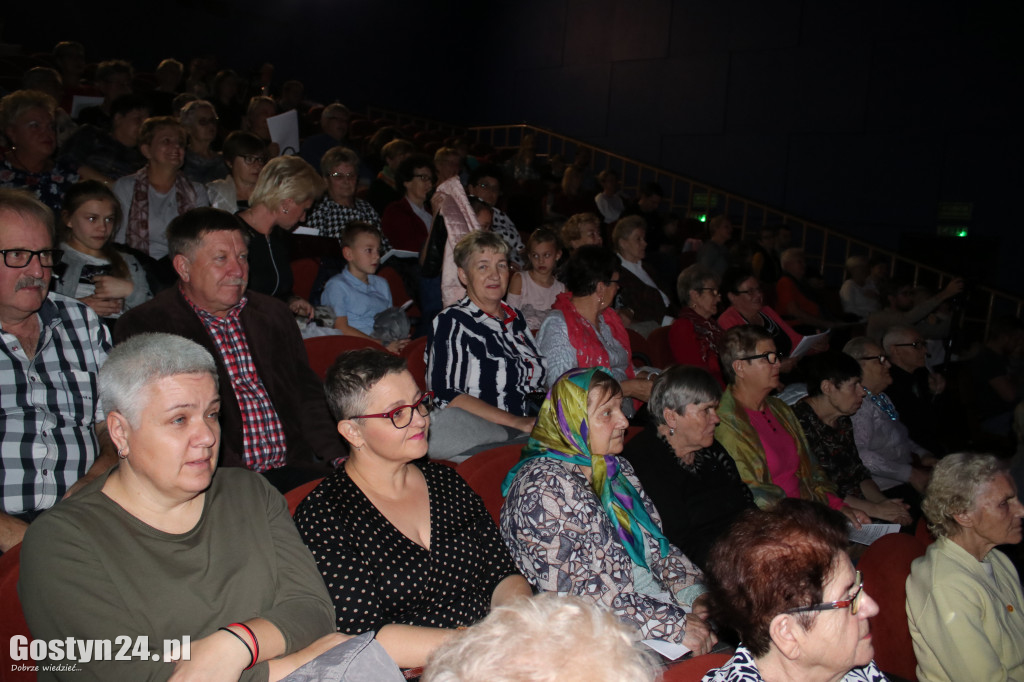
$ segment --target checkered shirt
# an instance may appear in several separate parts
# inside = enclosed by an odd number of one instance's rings
[[[110,333],[91,309],[71,298],[51,292],[36,315],[40,326],[40,339],[34,356],[30,359],[16,336],[0,328],[0,508],[9,515],[48,509],[61,499],[69,487],[86,473],[98,455],[95,425],[104,419],[98,391],[98,373],[112,345]]]
[[[185,299],[203,323],[220,355],[230,379],[240,410],[242,421],[244,455],[248,469],[261,472],[284,466],[286,462],[287,446],[283,426],[256,369],[240,317],[248,300],[245,296],[223,317],[217,317],[197,307],[182,292]]]
[[[321,236],[340,238],[343,229],[352,221],[362,221],[371,224],[380,232],[381,228],[381,218],[369,203],[364,200],[356,198],[354,208],[344,207],[325,196],[313,209],[307,220],[308,226],[318,229]],[[391,245],[381,231],[381,252],[385,253],[391,249]]]

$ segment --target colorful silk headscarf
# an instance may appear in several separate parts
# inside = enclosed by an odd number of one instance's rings
[[[520,462],[510,471],[502,486],[502,492],[505,496],[519,469],[527,460],[537,457],[548,457],[586,467],[592,467],[591,484],[611,522],[620,541],[635,564],[649,569],[641,526],[659,543],[661,557],[668,556],[670,545],[658,525],[650,518],[637,491],[623,473],[617,457],[612,454],[592,455],[590,451],[587,400],[590,385],[595,373],[599,371],[610,374],[608,369],[601,367],[586,369],[574,369],[564,374],[551,388],[541,408],[529,442],[523,450]]]

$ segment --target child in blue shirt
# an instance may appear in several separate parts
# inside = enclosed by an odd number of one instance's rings
[[[322,303],[331,307],[336,315],[334,327],[346,335],[373,339],[374,317],[392,306],[391,292],[386,280],[374,274],[379,266],[380,234],[375,226],[361,221],[352,221],[343,229],[340,239],[347,268],[327,281],[322,296]],[[398,353],[408,342],[407,338],[387,344],[386,349]]]

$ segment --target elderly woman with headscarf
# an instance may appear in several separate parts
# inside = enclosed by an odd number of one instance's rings
[[[799,422],[787,404],[770,394],[780,386],[779,375],[782,356],[776,350],[770,334],[762,328],[746,325],[726,331],[721,350],[722,367],[729,384],[722,396],[718,412],[721,422],[716,435],[736,463],[740,476],[750,488],[759,507],[766,508],[786,497],[795,497],[822,503],[841,511],[857,526],[870,520],[866,514],[849,506],[835,494],[835,488],[812,456]]]
[[[923,510],[936,541],[928,547],[926,555],[915,560],[907,584],[907,614],[916,657],[918,679],[954,682],[965,680],[1024,680],[1024,602],[1019,575],[1012,562],[996,546],[1021,543],[1024,512],[1013,481],[1004,464],[989,454],[952,454],[938,461],[923,503]]]
[[[847,555],[848,533],[845,517],[820,505],[803,500],[787,499],[767,511],[751,510],[738,520],[710,553],[709,574],[712,613],[716,621],[740,634],[741,642],[734,655],[723,667],[706,673],[703,682],[884,682],[888,680],[872,660],[874,652],[868,620],[879,612],[878,604],[864,591],[862,579]]]
[[[663,372],[654,383],[648,406],[652,423],[625,445],[623,456],[632,464],[636,475],[660,513],[666,537],[697,565],[703,568],[710,549],[741,511],[755,506],[750,489],[743,483],[729,454],[715,439],[715,428],[720,421],[716,413],[721,393],[718,383],[706,370],[698,367],[678,365]]]
[[[684,305],[669,331],[669,342],[675,362],[702,367],[709,371],[721,387],[725,386],[719,359],[718,348],[721,343],[723,331],[714,320],[720,298],[717,279],[712,271],[697,263],[683,270],[677,281],[678,296]]]
[[[707,653],[717,640],[705,621],[703,573],[663,535],[659,514],[634,475],[629,462],[619,458],[628,423],[621,409],[622,393],[618,383],[602,368],[572,370],[561,377],[550,390],[520,462],[509,472],[502,489],[506,497],[501,513],[500,531],[521,573],[539,590],[579,596],[607,607],[642,637],[684,644],[696,654]]]
[[[119,464],[33,522],[26,534],[21,557],[20,597],[33,636],[51,640],[133,639],[137,646],[129,660],[76,662],[90,679],[127,679],[210,678],[253,681],[280,679],[348,637],[334,633],[332,605],[314,562],[295,530],[284,499],[259,475],[241,468],[218,469],[220,401],[215,360],[195,342],[169,334],[142,334],[114,347],[100,373],[100,394]],[[183,636],[191,638],[190,648],[169,659],[168,641],[181,642]]]

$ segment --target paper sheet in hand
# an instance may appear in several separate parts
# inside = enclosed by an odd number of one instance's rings
[[[869,545],[879,538],[887,534],[899,532],[900,528],[899,524],[863,524],[860,529],[856,529],[850,526],[850,540],[864,545]]]
[[[803,337],[795,349],[791,352],[790,357],[795,358],[799,358],[805,354],[821,340],[825,339],[830,332],[826,331],[824,332]]]
[[[278,144],[280,151],[280,155],[297,155],[299,151],[299,126],[296,110],[291,110],[278,115],[269,117],[267,121],[272,141]]]
[[[386,261],[392,257],[403,258],[419,258],[419,253],[414,251],[395,249],[391,249],[381,257],[379,264],[383,265]]]
[[[669,659],[674,661],[692,651],[684,645],[658,640],[648,639],[640,642]]]

